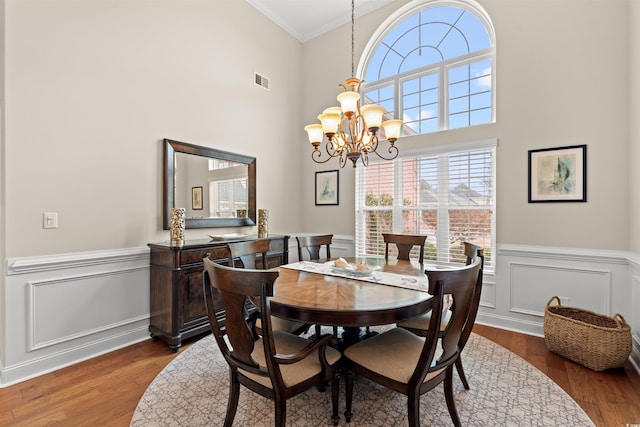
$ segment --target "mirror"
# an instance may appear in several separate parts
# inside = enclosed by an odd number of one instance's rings
[[[164,169],[163,226],[166,231],[170,228],[170,209],[176,207],[185,207],[185,228],[205,228],[243,226],[254,226],[256,222],[256,158],[252,157],[177,141],[164,139]]]

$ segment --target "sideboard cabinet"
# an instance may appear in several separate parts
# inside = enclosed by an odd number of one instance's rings
[[[197,240],[186,241],[183,246],[171,246],[169,242],[149,243],[150,253],[150,322],[149,331],[152,338],[164,340],[172,350],[177,351],[185,339],[211,331],[204,302],[203,283],[203,258],[207,256],[217,263],[229,265],[227,243],[260,239],[255,236],[249,236],[245,238],[225,241]],[[268,237],[271,241],[266,260],[257,259],[258,266],[266,261],[268,269],[288,263],[288,235],[274,235]],[[224,312],[220,312],[216,314],[224,320]]]

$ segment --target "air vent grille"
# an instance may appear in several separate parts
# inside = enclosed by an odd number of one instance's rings
[[[265,90],[269,90],[269,79],[266,77],[256,72],[254,72],[254,81],[255,85],[259,86],[265,89]]]

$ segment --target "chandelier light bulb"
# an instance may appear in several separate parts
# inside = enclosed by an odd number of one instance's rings
[[[368,129],[371,133],[375,134],[381,126],[383,116],[386,111],[385,108],[376,104],[366,104],[361,107],[360,110],[361,113]]]
[[[323,113],[317,116],[319,120],[320,120],[322,124],[321,126],[324,133],[326,135],[330,138],[338,131],[339,123],[340,125],[341,115],[332,111],[327,113]]]
[[[401,132],[401,129],[403,122],[402,120],[389,120],[382,123],[382,126],[384,130],[386,138],[389,142],[393,144],[399,137]]]
[[[337,100],[340,102],[342,111],[345,116],[350,117],[357,112],[358,108],[358,102],[360,98],[360,94],[356,92],[350,91],[346,91],[341,93],[337,96]]]
[[[316,146],[320,144],[323,139],[323,129],[321,124],[311,124],[304,127],[305,131],[307,131],[309,141],[312,145]]]

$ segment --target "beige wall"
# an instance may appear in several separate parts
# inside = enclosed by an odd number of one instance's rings
[[[257,206],[270,210],[270,228],[273,233],[301,229],[301,205],[295,201],[303,189],[296,177],[302,174],[300,137],[296,131],[301,123],[302,45],[243,0],[185,1],[104,0],[94,1],[50,0],[6,0],[6,126],[4,163],[6,200],[2,217],[6,222],[6,258],[143,246],[150,242],[168,240],[168,231],[162,230],[161,139],[170,138],[257,157]],[[59,229],[42,230],[42,212],[58,212]],[[253,84],[254,70],[270,78],[271,90],[267,92]],[[187,238],[204,238],[213,230],[187,230]],[[221,229],[215,233],[241,231]]]
[[[497,215],[497,242],[519,244],[583,248],[628,250],[629,244],[629,146],[628,85],[629,77],[627,0],[598,1],[524,0],[479,0],[493,21],[497,39],[497,122],[490,125],[401,139],[397,144],[401,151],[429,145],[497,137],[499,142],[497,177],[498,210]],[[527,169],[528,149],[588,144],[588,203],[527,204]],[[322,109],[334,104],[338,91],[337,84],[349,75],[350,26],[346,25],[304,44],[304,79],[315,83],[305,85],[303,121],[310,124]],[[340,207],[313,207],[311,194],[304,199],[305,229],[311,231],[332,231],[352,235],[354,220],[353,190],[354,172],[349,166],[340,171]],[[358,19],[356,23],[356,62],[368,40],[386,18],[407,2],[403,0]],[[316,165],[306,156],[303,179],[305,188],[313,188],[313,170],[335,169],[335,162],[325,165]]]
[[[630,145],[629,165],[630,175],[630,227],[629,232],[630,250],[636,253],[640,253],[640,166],[640,134],[640,99],[640,2],[629,1],[629,56],[630,60],[629,87],[629,104]]]

